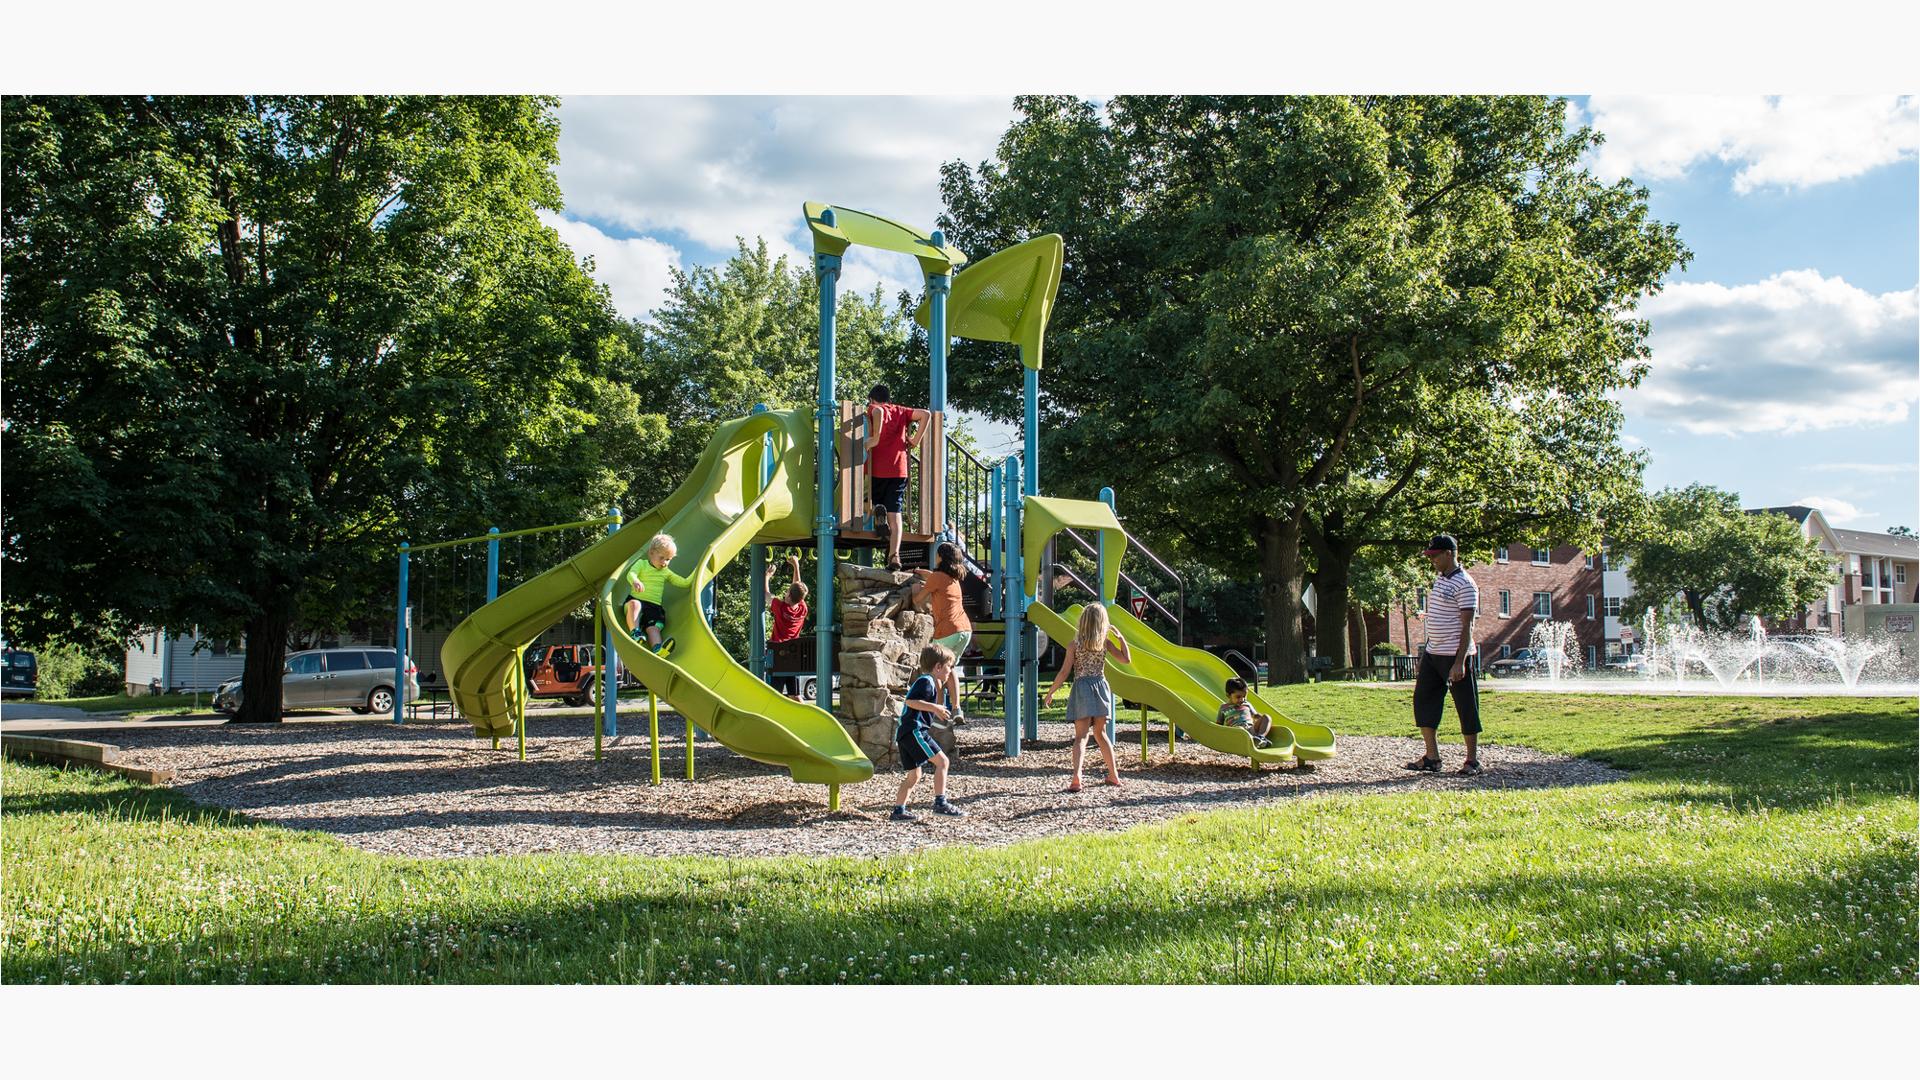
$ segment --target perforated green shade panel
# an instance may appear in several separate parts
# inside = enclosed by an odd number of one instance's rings
[[[966,255],[952,245],[936,246],[928,233],[866,212],[815,202],[805,202],[803,210],[811,232],[816,253],[840,256],[853,244],[912,255],[919,261],[924,274],[948,274],[967,261]],[[833,210],[834,222],[830,225],[823,221],[823,210]]]
[[[1038,371],[1042,366],[1044,335],[1058,289],[1064,258],[1064,241],[1059,234],[1046,234],[990,255],[955,277],[948,302],[948,329],[951,334],[971,340],[1013,343],[1020,346],[1022,363]],[[930,304],[924,298],[915,316],[920,326],[930,329]]]
[[[1043,554],[1047,541],[1064,528],[1095,531],[1104,535],[1107,544],[1105,573],[1103,577],[1103,596],[1116,597],[1121,563],[1127,544],[1126,536],[1110,507],[1101,502],[1026,495],[1023,500],[1021,527],[1026,589],[1029,595],[1035,594]]]

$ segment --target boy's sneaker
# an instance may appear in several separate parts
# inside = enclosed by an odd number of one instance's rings
[[[672,637],[666,637],[658,647],[653,650],[656,655],[664,658],[670,656],[676,643],[676,639]]]
[[[1257,749],[1265,749],[1270,748],[1271,744],[1269,738],[1258,736],[1253,737],[1254,744]]]
[[[890,814],[888,820],[893,821],[916,821],[920,816],[909,811],[904,807],[900,806],[896,806]]]
[[[943,798],[936,799],[933,805],[933,813],[949,816],[967,816],[965,811],[958,808]]]

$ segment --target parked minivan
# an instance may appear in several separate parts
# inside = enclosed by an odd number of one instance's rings
[[[32,652],[7,648],[0,658],[0,696],[34,696],[37,692],[37,659]]]
[[[391,649],[345,647],[302,651],[288,655],[283,682],[283,709],[351,707],[355,713],[390,713],[394,706],[395,651]],[[242,680],[237,678],[218,686],[212,706],[217,710],[232,716],[240,709]],[[409,658],[405,663],[406,693],[409,701],[419,699],[417,669]]]

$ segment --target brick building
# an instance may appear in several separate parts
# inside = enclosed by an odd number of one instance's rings
[[[1479,605],[1472,631],[1485,663],[1511,655],[1528,646],[1535,622],[1550,619],[1573,624],[1583,660],[1590,667],[1603,662],[1607,654],[1605,599],[1603,588],[1604,556],[1589,556],[1573,545],[1541,550],[1515,543],[1498,547],[1495,562],[1465,567],[1479,588]],[[1416,604],[1391,609],[1384,615],[1368,615],[1368,642],[1388,641],[1412,654],[1424,639],[1424,621],[1420,614],[1426,595],[1422,590]]]

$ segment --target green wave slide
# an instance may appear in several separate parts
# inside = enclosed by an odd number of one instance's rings
[[[1248,730],[1214,722],[1224,698],[1224,683],[1236,674],[1222,660],[1202,650],[1173,644],[1116,604],[1108,607],[1113,626],[1126,638],[1133,660],[1125,665],[1110,657],[1107,666],[1109,681],[1121,698],[1144,703],[1166,716],[1202,745],[1218,752],[1248,759],[1255,765],[1293,760],[1322,760],[1336,756],[1334,734],[1328,727],[1293,720],[1255,693],[1248,693],[1253,708],[1274,718],[1267,749],[1257,748]],[[1077,604],[1062,615],[1038,603],[1028,606],[1027,618],[1056,641],[1072,641],[1082,607]]]
[[[590,599],[601,606],[621,659],[668,704],[735,753],[788,770],[795,781],[835,785],[871,778],[873,767],[831,713],[784,697],[730,657],[700,612],[699,593],[728,562],[751,543],[795,540],[810,535],[814,495],[811,408],[758,413],[720,426],[686,481],[666,500],[574,558],[517,587],[473,613],[454,630],[441,651],[454,702],[481,735],[509,735],[525,698],[520,651],[551,624]],[[614,609],[615,589],[651,537],[663,530],[674,537],[679,548],[672,569],[691,578],[691,589],[670,588],[664,604],[674,648],[667,658],[658,657],[625,630],[624,612]],[[763,488],[758,477],[769,467],[772,474]]]

